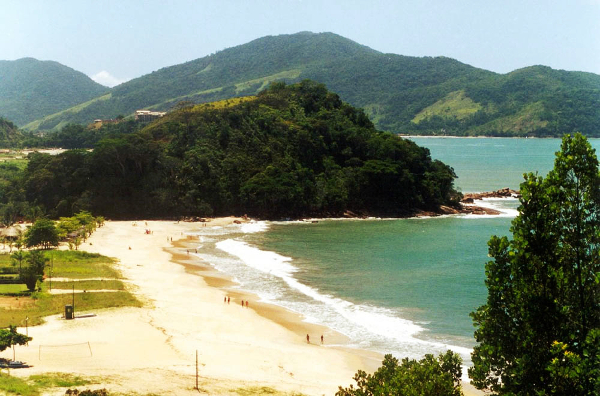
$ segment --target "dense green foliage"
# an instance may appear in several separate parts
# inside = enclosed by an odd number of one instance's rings
[[[16,326],[11,325],[8,329],[0,329],[0,352],[5,350],[15,345],[25,345],[27,342],[32,340],[32,337],[29,337],[23,334],[18,333],[16,330]]]
[[[23,135],[18,129],[12,122],[0,117],[0,147],[13,147],[19,143],[23,139]]]
[[[493,237],[489,243],[489,254],[492,259],[486,266],[488,297],[487,303],[472,314],[476,326],[475,337],[479,345],[474,348],[473,366],[468,372],[474,383],[480,389],[487,388],[499,394],[538,395],[562,394],[577,395],[600,395],[600,221],[600,177],[597,158],[589,143],[579,134],[564,137],[561,149],[557,154],[554,168],[545,179],[529,173],[521,187],[522,198],[518,216],[512,224],[513,239]]]
[[[35,291],[38,282],[43,282],[44,273],[47,263],[49,260],[41,250],[33,250],[28,252],[25,258],[27,265],[20,272],[20,278],[30,291]]]
[[[14,61],[0,61],[0,116],[10,119],[18,125],[23,125],[34,120],[86,101],[107,92],[107,88],[95,82],[84,74],[56,62],[48,61],[41,61],[31,58],[24,58]]]
[[[340,387],[335,396],[395,396],[399,395],[406,396],[462,396],[461,383],[461,357],[449,350],[444,354],[440,354],[437,359],[433,355],[427,354],[421,361],[403,359],[401,364],[391,355],[386,355],[381,366],[373,375],[369,375],[360,369],[354,377],[357,384],[356,389],[352,384],[348,389]]]
[[[591,136],[600,136],[600,76],[589,73],[561,71],[541,66],[534,66],[503,75],[476,68],[445,57],[413,57],[381,53],[334,34],[301,32],[296,34],[264,37],[190,62],[165,68],[115,87],[109,94],[65,112],[47,117],[27,126],[31,130],[58,130],[68,123],[86,124],[97,118],[115,118],[118,114],[131,115],[136,109],[147,108],[170,110],[178,101],[186,100],[202,103],[255,94],[274,81],[298,82],[307,78],[323,83],[351,105],[363,108],[379,129],[396,133],[515,136],[557,136],[583,129]],[[474,104],[468,113],[457,112],[451,100],[460,92]]]
[[[46,250],[52,246],[58,246],[59,240],[59,236],[58,231],[53,221],[48,219],[39,219],[29,228],[25,234],[25,242],[27,247],[36,247],[40,246]]]
[[[391,134],[377,131],[364,112],[344,103],[322,85],[306,81],[290,86],[277,82],[257,97],[183,108],[170,114],[140,131],[108,134],[94,146],[94,151],[73,150],[54,156],[37,153],[30,154],[28,165],[21,178],[7,181],[8,190],[2,203],[18,210],[30,210],[36,207],[54,218],[85,210],[115,218],[245,214],[267,218],[296,217],[313,215],[338,216],[349,210],[359,213],[399,216],[411,214],[418,210],[435,210],[441,205],[453,205],[459,197],[453,189],[454,171],[443,163],[431,160],[428,150]],[[82,128],[72,127],[78,134]]]

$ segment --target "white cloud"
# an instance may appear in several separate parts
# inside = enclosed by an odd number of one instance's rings
[[[127,81],[125,78],[125,80],[119,79],[113,76],[108,72],[103,70],[90,77],[93,80],[98,83],[112,88],[113,87]]]

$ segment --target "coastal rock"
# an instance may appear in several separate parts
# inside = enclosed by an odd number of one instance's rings
[[[481,215],[499,215],[503,212],[490,208],[483,207],[471,205],[462,205],[462,207],[460,213],[466,214]]]
[[[460,203],[466,203],[470,204],[474,202],[474,200],[480,200],[484,198],[510,198],[508,197],[516,198],[520,198],[520,192],[507,187],[498,190],[489,192],[473,193],[468,193],[464,194],[463,198]]]
[[[440,210],[442,214],[459,214],[461,211],[455,208],[454,208],[447,206],[442,206],[444,205],[440,206]]]

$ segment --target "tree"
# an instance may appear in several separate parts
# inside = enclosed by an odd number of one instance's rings
[[[30,291],[34,291],[36,287],[38,281],[41,282],[43,281],[44,272],[48,259],[46,258],[41,250],[35,250],[30,252],[26,258],[28,264],[22,271],[21,276],[21,280],[25,283],[27,287]]]
[[[568,389],[570,395],[598,395],[598,370],[585,369],[600,361],[598,347],[589,345],[599,339],[600,325],[600,177],[596,154],[583,135],[577,134],[563,137],[561,151],[557,153],[554,168],[545,179],[529,173],[521,185],[521,206],[511,228],[513,239],[492,237],[489,242],[489,254],[492,259],[486,266],[487,303],[471,314],[476,327],[475,337],[479,345],[475,347],[472,356],[474,366],[468,371],[476,387],[503,394],[536,395],[561,394],[559,389]],[[570,375],[569,366],[579,375]]]
[[[449,350],[444,354],[440,354],[437,359],[429,353],[421,361],[403,359],[401,364],[391,355],[385,355],[382,365],[373,375],[369,375],[360,369],[354,377],[357,384],[356,389],[352,385],[344,390],[341,386],[335,396],[403,395],[410,396],[462,396],[461,384],[461,357],[457,354]]]
[[[32,340],[32,338],[25,335],[21,334],[16,331],[16,326],[10,325],[8,329],[0,329],[0,352],[5,350],[15,345],[24,345],[28,342]]]
[[[17,250],[17,251],[13,253],[10,255],[12,262],[13,265],[19,264],[19,276],[21,276],[22,270],[22,261],[27,258],[27,253],[22,251],[23,250]]]
[[[34,247],[41,246],[45,249],[47,249],[51,246],[58,246],[59,239],[58,231],[53,221],[48,219],[38,219],[26,233],[25,240],[27,247]]]

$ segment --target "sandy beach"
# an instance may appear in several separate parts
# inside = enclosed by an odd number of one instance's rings
[[[75,320],[64,320],[60,314],[48,317],[45,324],[26,329],[33,339],[28,346],[16,346],[16,359],[24,361],[34,367],[11,371],[11,375],[22,376],[48,372],[63,372],[77,374],[93,379],[94,384],[83,387],[90,389],[103,388],[120,393],[174,395],[196,394],[196,353],[198,357],[198,386],[200,393],[218,395],[260,394],[260,388],[268,387],[280,394],[333,395],[340,385],[346,387],[354,383],[352,376],[360,369],[371,372],[379,367],[383,356],[372,352],[341,347],[345,341],[345,337],[328,328],[303,322],[301,316],[276,306],[258,302],[256,296],[231,289],[235,284],[191,254],[198,242],[187,234],[198,229],[203,223],[163,221],[109,221],[92,235],[80,249],[116,258],[125,284],[144,304],[144,308],[120,308],[81,312],[75,303]],[[240,219],[231,217],[212,220],[207,226],[227,226]],[[481,394],[465,383],[465,395]],[[57,388],[47,395],[64,395],[64,389]],[[242,307],[241,300],[249,301],[249,308]],[[256,393],[239,393],[243,389],[252,390]],[[306,334],[310,334],[312,342],[306,343]],[[226,297],[230,297],[230,303],[223,302]],[[326,340],[321,346],[320,335]]]
[[[199,259],[186,253],[190,241],[185,233],[199,228],[202,224],[166,221],[130,222],[109,221],[92,235],[81,249],[117,258],[118,266],[130,289],[146,305],[142,308],[124,308],[95,311],[93,316],[66,321],[59,315],[49,317],[44,325],[28,328],[33,339],[28,346],[16,346],[16,358],[32,364],[31,368],[12,371],[12,375],[26,376],[46,372],[67,372],[95,378],[98,383],[88,388],[106,388],[110,391],[179,395],[196,394],[196,350],[199,364],[199,386],[201,393],[219,395],[236,394],[239,388],[267,387],[286,393],[294,392],[309,395],[332,395],[340,385],[349,386],[357,369],[372,371],[381,363],[382,356],[370,352],[329,347],[326,342],[339,343],[344,339],[329,329],[303,322],[301,317],[278,307],[256,302],[256,297],[226,290],[232,283],[207,267],[198,267]],[[233,224],[234,217],[210,221],[209,226]],[[241,299],[249,300],[249,308],[242,308]],[[306,333],[311,334],[311,344],[306,343]],[[224,296],[230,296],[230,304],[224,303]],[[323,346],[319,339],[322,333],[326,341]],[[76,316],[93,313],[76,311]]]

